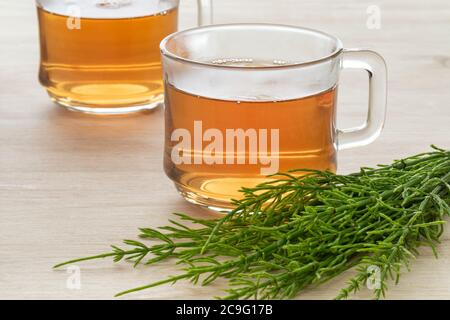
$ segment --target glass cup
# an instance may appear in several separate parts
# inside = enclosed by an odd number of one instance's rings
[[[179,0],[36,0],[37,5],[40,36],[41,60],[39,75],[40,82],[47,90],[52,100],[71,110],[97,114],[122,114],[155,108],[162,103],[164,97],[159,46],[162,39],[177,30]],[[211,0],[198,0],[198,24],[211,24],[212,11]]]
[[[203,27],[179,32],[166,37],[161,44],[165,91],[165,148],[164,167],[166,173],[186,200],[219,211],[233,209],[231,199],[239,199],[242,195],[237,191],[242,187],[251,187],[271,179],[268,175],[287,170],[304,168],[337,171],[336,154],[338,150],[365,145],[375,140],[382,130],[386,109],[386,66],[382,57],[373,51],[354,49],[343,49],[341,41],[333,36],[317,31],[291,26],[263,24],[231,24]],[[369,94],[368,115],[363,125],[356,128],[336,129],[336,98],[340,70],[349,68],[366,70],[369,77]]]

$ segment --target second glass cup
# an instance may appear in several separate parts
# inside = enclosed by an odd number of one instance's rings
[[[41,58],[39,77],[41,83],[47,90],[52,100],[69,109],[94,114],[120,114],[151,109],[161,104],[163,100],[163,87],[159,44],[163,38],[177,30],[179,0],[75,0],[71,1],[51,0],[37,0],[40,36]],[[198,0],[199,16],[199,24],[209,24],[211,20],[211,0]]]
[[[232,209],[231,199],[242,196],[238,191],[242,187],[250,187],[269,180],[268,175],[281,171],[304,168],[335,171],[337,167],[336,156],[337,150],[364,145],[373,141],[380,133],[385,119],[386,101],[386,67],[383,59],[376,52],[365,50],[344,50],[339,39],[321,32],[302,28],[278,25],[256,24],[231,24],[204,27],[179,32],[165,38],[161,44],[165,89],[165,149],[164,166],[166,174],[172,179],[180,193],[189,201],[219,211]],[[369,76],[369,104],[368,117],[363,126],[342,130],[336,129],[336,102],[339,73],[344,68],[353,68],[366,70]]]

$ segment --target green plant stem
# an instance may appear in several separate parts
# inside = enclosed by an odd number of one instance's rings
[[[243,199],[235,201],[236,208],[232,213],[221,219],[205,220],[196,219],[183,214],[176,214],[181,221],[170,220],[171,224],[160,228],[163,232],[150,228],[142,228],[140,236],[143,240],[159,241],[157,245],[149,246],[139,241],[125,240],[125,245],[133,247],[130,251],[113,246],[112,252],[73,260],[56,265],[55,268],[83,261],[112,257],[114,261],[127,260],[134,263],[148,265],[171,259],[184,266],[184,272],[152,283],[118,293],[119,296],[165,284],[186,280],[207,285],[219,278],[229,279],[229,286],[225,299],[250,299],[293,298],[305,288],[321,284],[354,267],[359,271],[339,293],[336,298],[343,299],[360,289],[373,276],[368,271],[371,266],[379,268],[380,286],[374,290],[374,298],[384,298],[389,280],[398,282],[403,269],[409,269],[410,261],[418,255],[420,246],[429,246],[437,256],[437,246],[443,231],[444,217],[450,215],[450,152],[433,146],[434,151],[417,155],[375,168],[362,168],[359,172],[347,175],[303,169],[280,174],[271,181],[252,188],[242,188]],[[201,227],[192,228],[192,223]]]

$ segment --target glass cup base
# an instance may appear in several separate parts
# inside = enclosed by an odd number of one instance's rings
[[[193,204],[200,206],[204,208],[216,212],[214,213],[226,214],[230,213],[236,207],[228,201],[217,200],[199,192],[195,192],[188,188],[180,184],[176,183],[175,182],[175,186],[180,195],[187,201]]]
[[[77,112],[94,115],[123,115],[141,112],[149,111],[158,107],[163,104],[164,96],[160,95],[142,102],[131,105],[119,106],[89,106],[81,104],[71,100],[55,96],[49,93],[51,100],[57,104],[65,109],[70,111]]]

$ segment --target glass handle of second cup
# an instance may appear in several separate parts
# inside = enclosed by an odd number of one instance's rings
[[[211,25],[213,22],[213,0],[197,0],[198,8],[198,26]]]
[[[368,50],[348,49],[343,52],[342,69],[361,69],[367,71],[369,79],[369,101],[367,118],[364,124],[358,127],[342,129],[338,129],[338,149],[342,150],[366,145],[374,141],[380,135],[385,121],[387,100],[387,69],[384,59],[378,53]]]

